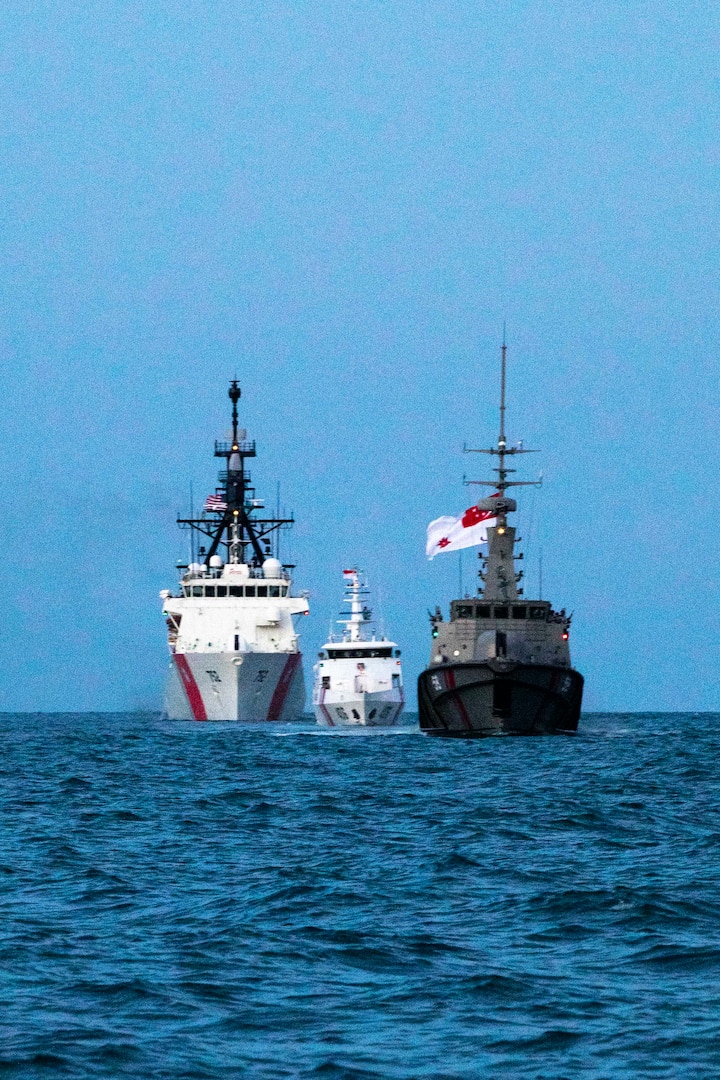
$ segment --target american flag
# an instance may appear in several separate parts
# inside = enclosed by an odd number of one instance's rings
[[[216,494],[212,494],[207,497],[204,506],[204,511],[216,511],[221,512],[227,510],[227,505],[222,495]]]

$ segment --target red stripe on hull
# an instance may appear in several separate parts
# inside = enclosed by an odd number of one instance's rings
[[[301,662],[301,653],[294,653],[289,655],[272,697],[267,716],[267,721],[275,721],[280,718],[294,675]]]
[[[465,705],[458,693],[454,698],[454,702],[457,708],[461,721],[468,730],[472,730],[472,723],[468,714]],[[456,689],[454,672],[451,668],[446,671],[446,685],[448,689]]]
[[[329,726],[335,726],[331,715],[328,709],[324,704],[325,688],[323,687],[320,698],[319,706],[327,720]]]
[[[207,721],[207,715],[200,691],[184,654],[175,653],[173,657],[177,667],[183,687],[186,693],[189,705],[194,719],[198,721]]]

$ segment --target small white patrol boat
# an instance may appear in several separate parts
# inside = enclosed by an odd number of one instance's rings
[[[404,706],[400,650],[395,643],[372,633],[372,613],[363,600],[368,591],[357,569],[344,570],[345,602],[351,606],[346,618],[337,621],[345,628],[338,638],[331,636],[319,653],[319,659],[314,668],[313,703],[318,724],[331,726],[361,725],[366,726],[391,726],[398,722]]]

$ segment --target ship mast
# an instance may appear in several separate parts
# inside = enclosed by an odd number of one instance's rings
[[[230,443],[216,441],[214,456],[227,460],[227,466],[218,475],[219,485],[216,490],[221,505],[209,511],[219,517],[194,517],[177,519],[181,527],[188,527],[208,537],[210,542],[208,550],[200,549],[200,558],[206,565],[222,546],[226,551],[228,561],[232,563],[248,563],[259,567],[270,555],[270,541],[266,538],[277,529],[294,524],[294,517],[255,517],[255,510],[264,504],[254,498],[255,491],[245,464],[246,459],[256,457],[255,441],[246,441],[245,434],[238,429],[238,402],[242,394],[237,379],[232,379],[228,393],[232,405],[232,438]]]
[[[345,627],[344,640],[354,642],[367,640],[364,633],[365,626],[370,620],[372,614],[370,610],[363,602],[362,597],[369,592],[360,579],[360,572],[356,569],[351,571],[343,571],[346,577],[345,590],[345,602],[350,604],[350,612],[345,612],[341,614],[348,614],[350,618],[337,620]]]
[[[517,502],[505,495],[507,488],[521,486],[540,486],[542,481],[521,481],[511,480],[507,477],[518,470],[506,466],[506,458],[517,454],[535,452],[525,448],[520,444],[508,448],[505,429],[506,393],[506,366],[507,348],[504,327],[501,351],[501,377],[498,442],[496,447],[477,449],[464,446],[464,452],[481,453],[498,457],[498,466],[492,469],[498,476],[495,480],[464,481],[469,485],[477,485],[495,488],[498,494],[478,500],[477,508],[484,511],[495,511],[496,525],[488,530],[488,551],[485,573],[480,575],[486,581],[482,598],[491,600],[512,601],[518,598],[517,584],[523,574],[515,572],[514,561],[523,557],[514,555],[515,536],[516,530],[507,524],[507,514],[517,510]]]
[[[498,442],[499,467],[497,471],[499,475],[497,486],[499,491],[503,494],[508,484],[506,478],[508,471],[516,471],[505,469],[505,456],[507,449],[505,431],[506,389],[506,357],[507,349],[504,331],[501,349],[501,387],[500,410],[500,426]]]

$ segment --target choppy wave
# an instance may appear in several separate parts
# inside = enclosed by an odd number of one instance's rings
[[[586,717],[576,738],[447,742],[425,738],[415,731],[348,734],[322,731],[310,723],[277,727],[170,724],[152,714],[122,715],[2,716],[0,859],[0,1076],[209,1078],[438,1078],[675,1077],[720,1075],[720,820],[717,775],[720,716],[611,714]]]

